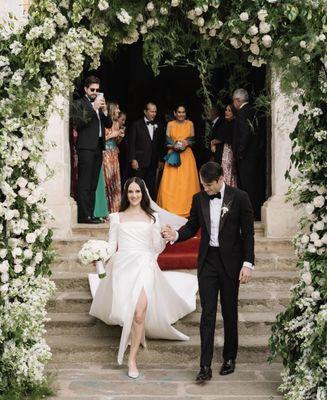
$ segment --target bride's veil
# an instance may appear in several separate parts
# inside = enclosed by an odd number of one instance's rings
[[[158,213],[161,225],[162,226],[169,225],[175,230],[177,230],[182,226],[186,224],[187,220],[186,218],[176,215],[163,209],[151,198],[147,187],[145,183],[144,182],[146,191],[150,199],[150,205],[153,210]]]

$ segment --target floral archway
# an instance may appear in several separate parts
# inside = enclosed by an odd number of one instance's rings
[[[168,58],[172,62],[183,60],[195,64],[204,78],[217,54],[228,62],[229,55],[245,56],[252,65],[273,64],[281,76],[284,90],[294,89],[305,108],[291,137],[293,145],[292,162],[298,172],[290,178],[292,182],[290,193],[294,202],[304,208],[300,231],[294,240],[298,255],[299,283],[294,287],[288,309],[277,317],[270,343],[272,354],[281,356],[284,362],[283,389],[287,399],[326,399],[327,393],[323,383],[327,367],[324,355],[327,313],[326,302],[326,279],[325,275],[327,234],[326,187],[327,166],[326,67],[327,6],[325,1],[303,0],[300,6],[297,0],[155,0],[148,2],[141,0],[131,2],[127,0],[40,0],[32,2],[28,16],[21,25],[10,16],[0,27],[0,221],[0,395],[14,393],[17,397],[42,385],[44,378],[44,366],[51,356],[50,350],[43,339],[46,303],[55,289],[50,280],[50,266],[53,259],[51,248],[51,232],[45,227],[50,215],[44,205],[45,197],[40,185],[50,172],[44,162],[45,151],[49,146],[45,139],[48,118],[54,110],[55,95],[66,95],[67,89],[73,90],[74,81],[81,73],[87,60],[92,68],[97,68],[102,51],[114,52],[118,45],[143,40],[145,58],[156,73],[161,62]]]

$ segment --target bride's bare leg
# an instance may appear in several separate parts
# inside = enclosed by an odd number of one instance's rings
[[[147,298],[144,289],[141,290],[140,296],[138,300],[134,314],[134,317],[131,332],[131,343],[129,356],[128,363],[129,368],[129,372],[137,372],[136,357],[140,344],[144,328],[146,311],[147,307]]]

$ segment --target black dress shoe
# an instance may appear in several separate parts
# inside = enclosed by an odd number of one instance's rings
[[[91,224],[96,224],[101,223],[97,221],[92,219],[91,217],[88,217],[84,219],[78,219],[78,223]]]
[[[196,378],[196,381],[199,382],[203,382],[211,379],[212,377],[212,371],[210,367],[208,366],[202,366],[201,365],[200,370]]]
[[[93,223],[104,223],[105,221],[101,218],[95,217],[90,218],[93,219],[91,220],[95,222]]]
[[[222,365],[220,371],[220,375],[227,375],[233,373],[235,369],[235,360],[233,359],[228,359],[230,360],[225,360]]]

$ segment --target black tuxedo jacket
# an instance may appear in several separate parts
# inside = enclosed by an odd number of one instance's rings
[[[151,139],[149,131],[144,119],[143,117],[133,123],[129,132],[128,142],[129,150],[129,160],[137,159],[140,168],[147,168],[151,166],[156,167],[159,161],[163,156],[165,149],[165,136],[164,131],[162,126],[156,122],[157,127],[154,131],[152,141]]]
[[[256,161],[258,154],[257,155],[258,145],[257,147],[258,138],[257,125],[255,115],[255,111],[250,104],[245,104],[237,113],[234,125],[233,148],[234,154],[237,160],[241,160],[246,159],[252,161]]]
[[[100,120],[97,115],[97,114],[93,108],[92,103],[85,97],[75,101],[73,104],[72,115],[73,124],[76,129],[78,133],[78,137],[76,147],[79,150],[93,150],[97,149],[99,140],[99,122],[101,125],[101,135],[104,149],[105,140],[105,136],[104,131],[105,127],[111,127],[112,124],[111,119],[104,115],[101,109],[99,109],[99,114]]]
[[[220,164],[221,164],[221,162],[223,151],[224,145],[224,141],[221,136],[221,127],[224,122],[225,118],[221,116],[220,115],[218,119],[212,127],[211,130],[210,140],[217,139],[222,141],[223,142],[216,145],[216,150],[214,154],[214,160]]]
[[[219,249],[226,272],[232,279],[239,279],[239,273],[244,261],[254,264],[254,221],[253,210],[247,193],[238,189],[226,185],[224,195],[222,207],[226,206],[229,210],[220,218],[219,233],[218,237],[219,241]],[[184,241],[194,236],[201,227],[201,239],[198,258],[198,274],[199,276],[205,267],[205,261],[210,241],[211,224],[210,221],[210,199],[203,190],[193,196],[193,201],[188,222],[178,231],[179,235],[177,242]]]

